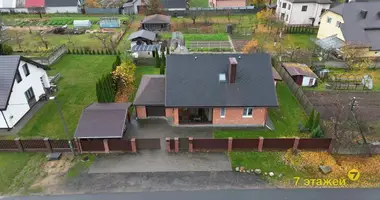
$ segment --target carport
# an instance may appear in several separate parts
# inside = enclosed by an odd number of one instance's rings
[[[167,116],[165,114],[165,75],[144,75],[141,80],[135,99],[134,103],[137,118],[141,119],[146,118],[163,117]]]
[[[130,116],[128,110],[132,103],[93,103],[85,108],[82,113],[75,132],[75,139],[79,142],[80,152],[101,152],[108,151],[106,146],[109,146],[104,144],[104,139],[122,139],[125,132],[128,128],[130,124]]]

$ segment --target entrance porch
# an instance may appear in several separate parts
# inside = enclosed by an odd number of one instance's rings
[[[178,110],[179,118],[179,124],[212,124],[213,115],[212,108],[181,108]]]

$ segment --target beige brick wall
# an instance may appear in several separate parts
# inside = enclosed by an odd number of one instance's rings
[[[146,118],[147,117],[146,114],[146,107],[144,106],[137,106],[135,107],[136,113],[137,118],[142,119]]]
[[[165,115],[167,118],[172,117],[173,117],[173,115],[174,109],[172,108],[165,108]]]
[[[242,7],[246,6],[246,1],[244,0],[217,0],[216,2],[216,6],[217,8],[230,7]]]
[[[177,108],[173,108],[173,124],[174,124],[178,125],[179,123],[179,109]]]
[[[234,108],[230,107],[231,108],[226,108],[225,118],[220,118],[220,108],[214,108],[213,111],[213,124],[219,124],[234,125],[232,124],[241,125],[246,125],[244,124],[251,125],[259,125],[264,126],[265,124],[266,116],[267,112],[267,108],[254,108],[253,110],[253,114],[251,118],[243,118],[243,109],[242,107],[238,108]]]

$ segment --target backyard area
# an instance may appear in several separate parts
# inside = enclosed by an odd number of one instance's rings
[[[190,3],[190,7],[197,8],[207,8],[209,7],[208,2],[208,0],[190,0],[189,3]]]

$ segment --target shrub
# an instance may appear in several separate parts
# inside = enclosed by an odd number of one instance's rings
[[[70,54],[71,54],[71,50],[69,48],[67,53]]]
[[[315,110],[313,109],[310,114],[305,125],[305,129],[306,128],[310,130],[313,128],[314,122],[314,116]]]
[[[324,134],[322,129],[319,124],[315,129],[312,130],[312,138],[321,138],[325,135]]]
[[[82,55],[84,55],[84,52],[82,48],[80,51],[81,56]]]
[[[5,55],[11,55],[13,52],[13,50],[11,46],[6,44],[3,44],[2,47],[2,54]]]
[[[119,55],[121,55],[121,53],[119,49],[117,53]]]
[[[161,65],[160,61],[161,63],[159,55],[157,48],[155,51],[155,66],[156,68],[160,68],[160,63]]]
[[[96,55],[96,51],[94,50],[92,50],[92,54],[95,55]]]
[[[117,55],[115,61],[116,66],[122,65],[121,64],[121,59],[119,55]]]
[[[316,129],[320,124],[319,125],[320,121],[320,113],[318,112],[314,120],[313,125],[313,129]]]
[[[102,50],[101,49],[101,54],[104,55],[104,51]]]

